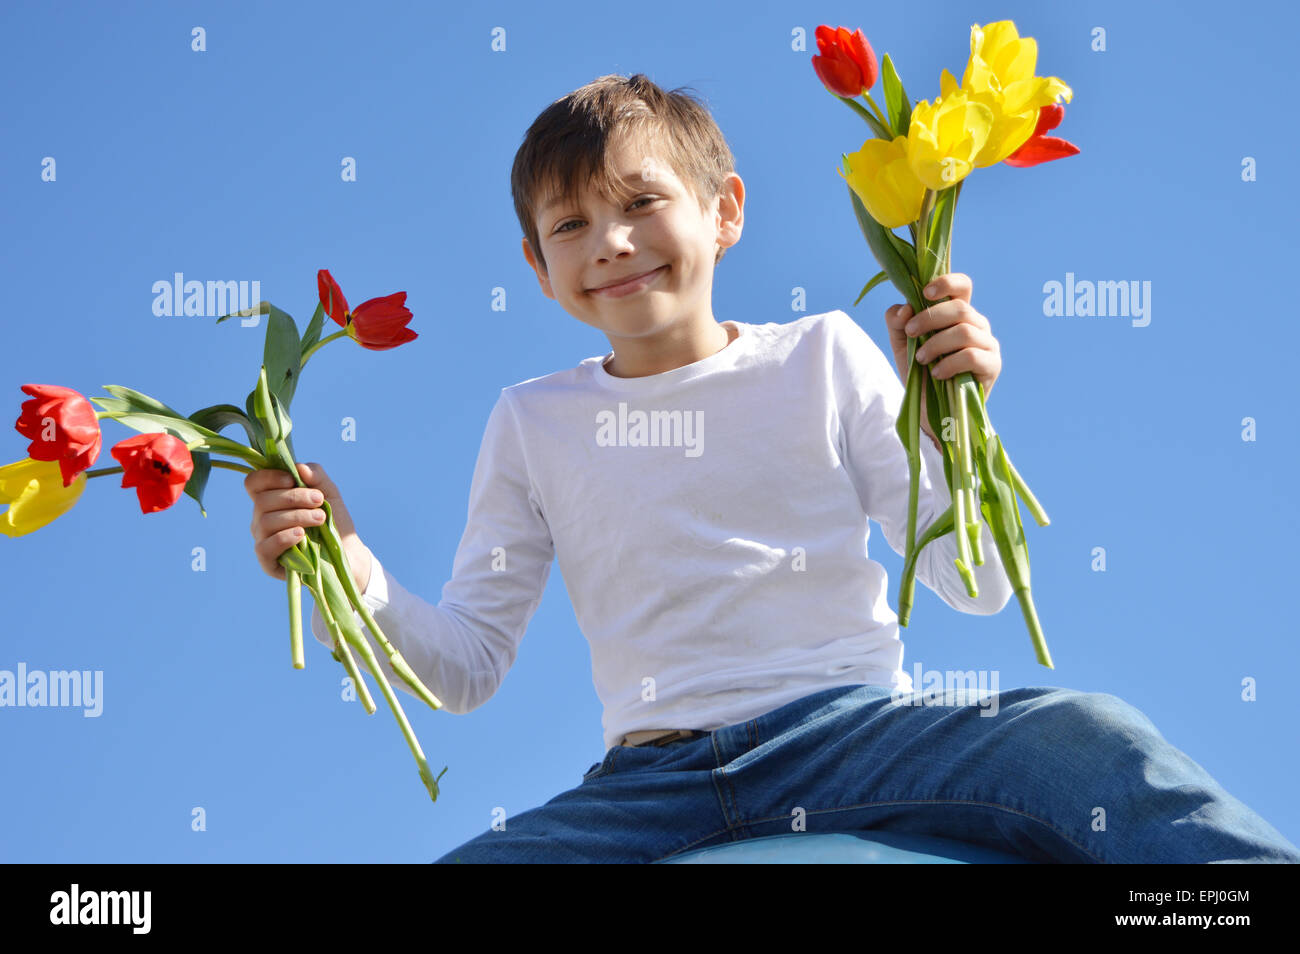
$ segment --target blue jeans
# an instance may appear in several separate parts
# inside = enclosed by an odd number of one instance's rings
[[[1167,863],[1212,862],[1300,862],[1298,849],[1255,812],[1223,789],[1202,767],[1165,739],[1143,713],[1114,695],[1051,687],[1015,689],[962,701],[951,689],[926,704],[920,691],[892,700],[888,687],[853,685],[819,691],[742,723],[725,726],[704,736],[655,746],[616,746],[586,772],[580,784],[538,807],[507,818],[503,830],[488,829],[434,863],[509,863],[652,862],[695,849],[792,831],[847,832],[878,830],[933,835],[983,845],[1042,862]]]

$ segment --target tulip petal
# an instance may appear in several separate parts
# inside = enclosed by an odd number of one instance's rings
[[[368,343],[364,341],[357,342],[365,349],[379,351],[392,349],[413,340],[418,337],[418,334],[408,328],[400,330],[400,333],[390,340],[380,343]]]
[[[1033,77],[1037,58],[1037,46],[1034,38],[1024,38],[1010,43],[998,49],[995,55],[986,59],[1005,87],[1008,83]]]
[[[65,487],[69,485],[77,474],[89,467],[98,456],[101,446],[101,434],[94,409],[86,398],[73,389],[55,385],[26,384],[20,389],[33,397],[22,404],[21,414],[14,428],[31,441],[27,455],[37,461],[59,461]]]
[[[819,53],[812,58],[812,64],[819,78],[828,89],[841,97],[854,98],[873,87],[880,72],[873,49],[860,29],[851,32],[845,27],[832,28],[823,24],[814,29]]]
[[[846,51],[861,71],[863,88],[868,90],[874,86],[878,76],[878,66],[874,52],[860,28],[847,36]]]
[[[858,152],[843,157],[845,171],[839,171],[873,220],[888,230],[917,221],[926,187],[915,175],[908,159],[908,138],[900,135],[891,142],[876,138],[868,140]]]
[[[1078,147],[1061,138],[1053,137],[1040,137],[1027,141],[1020,149],[1004,160],[1004,164],[1016,167],[1027,167],[1077,154],[1081,151]]]
[[[9,506],[0,517],[0,533],[10,537],[18,537],[44,527],[72,508],[80,497],[88,480],[83,473],[78,474],[70,486],[65,487],[62,482],[62,474],[57,462],[27,458],[0,468],[0,503],[8,502]]]
[[[347,302],[338,284],[332,277],[328,270],[322,269],[318,271],[318,287],[319,299],[327,314],[340,326],[345,326],[348,309]]]
[[[163,432],[151,432],[133,436],[120,442],[112,448],[111,453],[123,466],[122,488],[136,488],[142,513],[158,512],[172,506],[181,495],[194,469],[193,459],[186,444],[170,434]]]
[[[405,312],[409,317],[410,313],[404,304],[408,293],[404,291],[385,296],[373,298],[364,302],[353,311],[354,320],[367,316],[374,316],[387,317],[400,312]]]
[[[827,56],[813,56],[812,64],[819,79],[829,90],[842,97],[851,98],[858,96],[861,92],[859,71],[849,62]]]

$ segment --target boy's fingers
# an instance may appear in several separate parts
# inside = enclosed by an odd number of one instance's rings
[[[963,300],[969,302],[971,298],[972,282],[970,276],[964,273],[949,273],[936,277],[926,288],[924,292],[927,298],[932,300],[945,297]]]
[[[319,490],[332,505],[341,500],[340,492],[335,484],[319,463],[299,463],[299,471],[307,486]]]
[[[244,480],[244,484],[246,491],[250,497],[267,490],[287,488],[295,485],[291,476],[281,470],[272,468],[264,468],[247,475]]]
[[[330,504],[335,525],[340,535],[345,537],[356,532],[348,511],[342,499],[340,491],[318,463],[313,462],[309,464],[299,464],[300,472],[304,471],[303,478],[309,487],[319,490]]]

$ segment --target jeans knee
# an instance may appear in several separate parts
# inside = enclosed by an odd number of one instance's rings
[[[1144,747],[1163,738],[1149,718],[1140,709],[1112,693],[1064,689],[1057,689],[1036,699],[1035,714],[1046,737],[1072,741],[1077,746],[1095,749]]]

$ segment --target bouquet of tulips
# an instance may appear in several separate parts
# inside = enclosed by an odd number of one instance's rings
[[[824,87],[865,120],[873,134],[855,154],[842,154],[842,171],[857,220],[881,270],[867,282],[855,304],[881,281],[892,281],[917,315],[932,303],[921,291],[936,277],[950,272],[951,238],[955,208],[964,180],[975,169],[994,165],[1029,166],[1079,153],[1073,144],[1045,134],[1060,124],[1072,90],[1058,78],[1035,76],[1037,49],[1034,39],[1020,36],[1010,20],[971,27],[970,56],[960,84],[946,69],[941,72],[939,97],[932,101],[911,101],[888,54],[879,70],[873,49],[862,32],[820,25],[815,32],[819,52],[811,62]],[[972,599],[979,594],[970,566],[983,564],[980,514],[988,524],[1032,637],[1038,662],[1053,668],[1031,595],[1029,565],[1017,495],[1023,497],[1039,526],[1048,525],[1048,517],[1012,464],[987,415],[984,392],[969,371],[937,382],[914,354],[929,336],[908,337],[908,377],[896,430],[907,453],[911,481],[905,559],[898,597],[900,625],[908,625],[913,598],[916,560],[922,548],[947,533],[956,532],[957,565]],[[941,439],[945,476],[953,503],[918,539],[915,533],[920,460],[920,418],[923,403],[930,431]],[[875,103],[870,91],[882,77],[884,110]],[[893,231],[907,225],[910,242]]]
[[[144,393],[120,386],[104,385],[111,397],[90,399],[103,410],[98,411],[76,390],[55,385],[26,384],[20,389],[32,398],[23,403],[15,429],[30,442],[27,458],[0,468],[0,502],[10,505],[0,516],[0,532],[13,538],[35,531],[69,511],[81,497],[88,478],[122,473],[122,488],[135,488],[142,514],[168,510],[183,493],[193,498],[206,518],[202,497],[212,467],[247,473],[266,468],[286,470],[303,487],[295,460],[289,410],[302,370],[319,348],[345,336],[369,351],[389,350],[416,338],[404,292],[368,300],[352,310],[328,270],[318,272],[319,304],[301,339],[293,318],[268,302],[218,318],[267,316],[262,368],[242,407],[217,403],[186,416]],[[387,639],[360,596],[327,501],[322,501],[325,523],[307,528],[305,537],[279,557],[287,579],[292,666],[304,669],[300,588],[307,586],[334,639],[333,657],[347,669],[368,715],[376,708],[352,653],[355,648],[379,685],[404,734],[430,797],[436,802],[440,773],[435,779],[413,731],[356,618],[358,613],[396,671],[420,699],[436,710],[442,706]],[[99,421],[107,417],[141,433],[118,442],[110,451],[121,466],[89,470],[100,454],[102,439]],[[232,425],[240,426],[248,443],[222,436],[219,432]],[[326,313],[342,330],[321,338]]]

